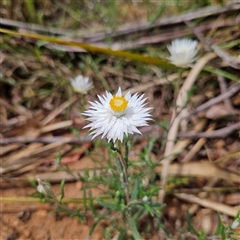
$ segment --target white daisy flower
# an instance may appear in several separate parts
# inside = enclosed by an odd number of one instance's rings
[[[70,81],[73,88],[75,92],[83,93],[86,94],[88,90],[92,87],[92,83],[88,82],[89,78],[87,77],[85,77],[81,75],[77,75],[75,78],[71,78]]]
[[[171,62],[173,64],[180,67],[187,67],[196,60],[196,57],[195,57],[198,52],[198,48],[197,47],[198,41],[196,41],[189,39],[186,38],[182,39],[177,39],[172,41],[171,45],[166,46],[171,54],[172,55],[168,58]]]
[[[151,108],[146,108],[145,105],[146,98],[143,98],[144,95],[139,96],[136,92],[132,97],[129,91],[125,96],[122,96],[122,92],[120,86],[115,96],[110,93],[106,91],[106,95],[102,97],[98,95],[99,102],[90,102],[90,110],[86,111],[82,114],[89,117],[86,119],[92,122],[83,128],[90,128],[91,134],[94,138],[99,135],[102,135],[102,138],[106,137],[110,142],[111,138],[113,141],[118,140],[122,141],[125,134],[132,134],[135,132],[141,134],[137,127],[144,126],[148,125],[146,120],[151,120],[151,116],[149,112]]]

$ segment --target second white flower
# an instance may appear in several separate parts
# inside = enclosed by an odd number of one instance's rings
[[[168,45],[167,47],[171,55],[168,59],[169,59],[171,63],[177,66],[182,67],[187,67],[196,60],[196,54],[198,53],[198,49],[197,46],[198,42],[190,39],[185,38],[183,39],[177,39],[172,41],[171,45]]]
[[[81,75],[77,75],[75,78],[71,78],[70,81],[73,88],[75,92],[82,93],[86,94],[92,87],[92,83],[90,81],[89,83],[89,78],[87,77],[85,77]]]

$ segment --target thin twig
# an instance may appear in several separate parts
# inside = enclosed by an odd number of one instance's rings
[[[226,82],[223,76],[218,75],[217,77],[219,84],[220,89],[222,94],[226,93],[228,91]],[[231,102],[229,98],[227,98],[223,100],[225,105],[231,109],[233,109]]]
[[[45,125],[51,121],[62,112],[68,107],[79,99],[77,98],[79,97],[75,96],[73,98],[68,101],[65,102],[58,107],[50,113],[47,117],[42,120],[42,124]]]
[[[229,87],[225,93],[221,94],[218,96],[201,105],[187,115],[182,117],[182,119],[186,119],[200,112],[205,110],[218,103],[222,101],[231,97],[240,91],[240,83],[236,83]]]
[[[196,156],[196,155],[205,143],[206,142],[206,138],[200,138],[189,151],[184,157],[181,161],[182,162],[187,162],[191,161],[194,156]],[[215,127],[216,125],[216,123],[212,123],[214,124],[211,124],[207,131],[207,133],[208,133],[212,134],[211,133]]]
[[[214,139],[219,138],[225,138],[227,137],[234,132],[240,129],[240,122],[233,124],[229,126],[223,128],[210,132],[205,132],[193,134],[189,133],[180,133],[179,132],[178,137],[185,138],[197,139],[202,138]]]

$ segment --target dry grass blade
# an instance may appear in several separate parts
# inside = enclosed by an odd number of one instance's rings
[[[2,173],[5,173],[16,170],[30,164],[34,163],[36,159],[36,157],[34,158],[37,154],[39,159],[41,153],[42,156],[49,156],[49,152],[64,144],[62,143],[64,142],[55,142],[50,144],[44,146],[43,147],[41,143],[34,143],[30,145],[25,149],[21,151],[17,154],[15,154],[9,158],[9,156],[5,157],[5,158],[2,164],[2,167],[0,168]],[[27,158],[31,157],[30,158],[30,159]]]
[[[73,122],[72,120],[66,120],[68,121],[64,121],[49,125],[46,126],[41,129],[41,132],[44,133],[48,132],[62,128],[63,128],[67,127],[72,126]]]
[[[65,102],[53,111],[45,118],[42,120],[42,124],[45,125],[49,123],[51,121],[58,115],[64,111],[65,109],[78,100],[79,99],[75,96],[70,100]]]

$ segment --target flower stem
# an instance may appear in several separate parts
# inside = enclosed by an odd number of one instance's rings
[[[81,94],[80,96],[81,106],[81,110],[82,112],[86,110],[86,105],[85,107],[86,103],[85,98],[85,94]]]
[[[179,75],[178,74],[178,78],[175,85],[174,92],[174,97],[175,101],[176,101],[178,94],[180,86],[181,80],[182,80],[182,76],[184,69],[180,68],[178,71]]]
[[[119,139],[117,143],[118,145],[118,149],[119,159],[123,168],[124,175],[124,179],[123,182],[126,196],[126,200],[127,204],[128,205],[130,201],[129,192],[128,174],[127,164],[126,163],[123,156],[122,149],[122,144],[120,140]]]

